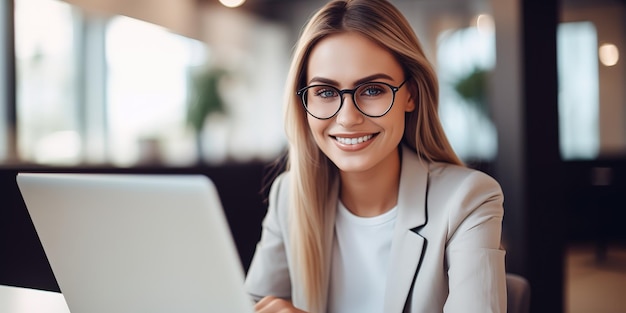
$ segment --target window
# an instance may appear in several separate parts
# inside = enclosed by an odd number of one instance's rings
[[[488,72],[495,66],[495,38],[493,27],[480,28],[476,27],[445,31],[438,37],[437,60],[437,68],[440,81],[440,116],[443,126],[454,149],[463,161],[488,161],[495,158],[497,151],[497,133],[489,115],[489,106],[487,94]],[[490,18],[485,15],[480,15],[484,18]]]
[[[188,163],[196,161],[192,135],[187,132],[186,123],[187,88],[191,69],[205,63],[204,47],[200,42],[173,34],[158,26],[127,17],[112,18],[106,29],[107,99],[106,117],[108,133],[107,137],[111,160],[116,165],[127,166],[142,162],[169,161],[168,163]],[[160,159],[168,155],[167,151],[172,151],[168,160]]]
[[[15,2],[16,66],[17,127],[18,151],[22,160],[40,163],[73,164],[81,159],[81,141],[78,116],[76,58],[74,41],[75,37],[74,21],[76,13],[71,6],[61,1],[39,0],[21,0]]]
[[[599,116],[598,111],[599,103],[598,63],[596,30],[592,22],[571,22],[558,25],[557,40],[557,58],[559,91],[558,96],[560,153],[564,160],[579,159],[595,159],[599,152],[599,131],[598,126]]]
[[[199,157],[207,163],[274,159],[284,148],[281,107],[284,82],[289,55],[289,31],[283,27],[243,15],[246,27],[235,32],[243,38],[228,41],[245,41],[245,47],[222,47],[218,41],[213,48],[201,41],[178,35],[160,26],[124,16],[98,16],[62,1],[52,0],[16,0],[16,35],[18,146],[21,161],[54,165],[102,164],[125,167],[146,163],[173,166],[184,166],[196,163]],[[210,64],[220,64],[231,74],[220,83],[220,93],[226,105],[227,113],[208,118],[201,137],[202,149],[198,150],[196,136],[186,119],[190,96],[190,88],[194,75]],[[232,25],[218,25],[220,33]]]

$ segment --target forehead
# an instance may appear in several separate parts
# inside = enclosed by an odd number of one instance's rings
[[[320,77],[336,81],[341,85],[350,85],[355,81],[361,78],[377,74],[385,74],[399,81],[403,76],[402,67],[391,52],[370,39],[360,34],[352,32],[345,32],[328,36],[320,40],[312,49],[306,64],[307,82],[316,77]]]

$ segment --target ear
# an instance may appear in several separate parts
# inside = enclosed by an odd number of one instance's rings
[[[409,97],[407,100],[405,107],[405,112],[410,112],[414,111],[416,107],[415,102],[413,98],[414,97]]]
[[[405,112],[411,112],[415,110],[416,108],[416,102],[418,98],[417,95],[419,94],[417,90],[417,86],[412,84],[410,84],[408,89],[407,87],[408,93],[407,92],[406,96]]]

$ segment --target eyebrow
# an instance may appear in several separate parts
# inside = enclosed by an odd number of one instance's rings
[[[368,82],[380,79],[386,79],[392,81],[394,81],[392,77],[386,74],[382,73],[378,73],[376,74],[370,75],[357,80],[353,83],[354,86],[358,85],[362,83]],[[327,78],[315,76],[315,77],[311,78],[308,83],[310,85],[313,83],[319,83],[337,86],[340,84],[335,80],[334,80]]]

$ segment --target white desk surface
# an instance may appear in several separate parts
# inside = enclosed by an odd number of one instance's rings
[[[62,294],[54,292],[25,288],[1,285],[0,286],[0,312],[5,313],[29,313],[33,312],[44,313],[70,313],[64,298]]]

